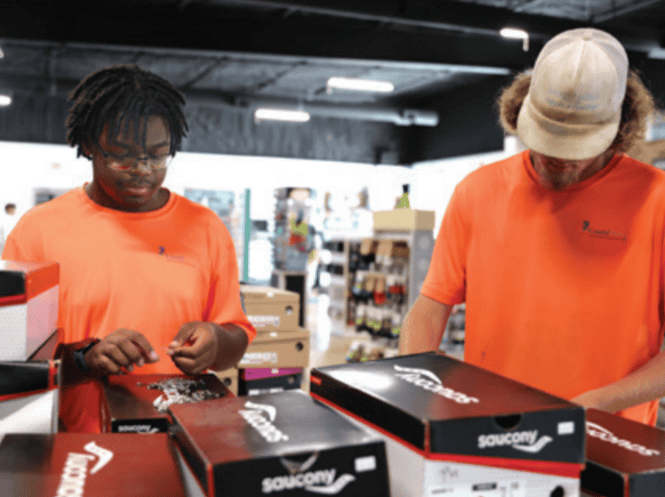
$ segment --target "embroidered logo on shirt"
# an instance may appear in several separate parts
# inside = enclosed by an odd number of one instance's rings
[[[589,234],[591,237],[609,239],[623,241],[627,241],[627,235],[613,230],[607,229],[598,229],[592,226],[588,220],[583,220],[582,227],[582,231]]]
[[[176,260],[183,261],[185,260],[183,256],[179,256],[171,255],[166,253],[166,248],[163,246],[159,246],[158,249],[158,254],[170,259]]]

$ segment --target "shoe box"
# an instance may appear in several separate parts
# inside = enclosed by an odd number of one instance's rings
[[[54,434],[6,434],[0,444],[0,495],[6,497],[187,497],[176,461],[173,442],[167,434],[161,433],[148,436],[140,434],[119,434],[58,433]]]
[[[266,393],[275,393],[286,390],[297,389],[301,387],[303,375],[303,368],[252,368],[239,370],[239,395],[254,395]]]
[[[265,286],[255,286],[242,284],[240,289],[246,314],[249,320],[259,333],[274,331],[289,331],[296,330],[299,324],[300,304],[300,296],[297,292]]]
[[[130,433],[150,433],[167,432],[172,420],[167,408],[173,403],[194,403],[198,404],[214,399],[233,395],[230,391],[215,374],[205,374],[194,377],[182,375],[156,374],[131,374],[127,375],[109,375],[103,383],[102,418],[105,432]]]
[[[259,333],[249,345],[245,353],[236,366],[240,369],[257,368],[277,368],[298,367],[305,368],[309,365],[310,333],[306,328],[297,328],[292,331],[278,331]]]
[[[384,442],[333,410],[315,401],[302,390],[289,390],[281,393],[219,399],[207,401],[205,405],[176,404],[169,407],[174,419],[173,432],[179,451],[179,458],[187,491],[190,496],[225,497],[253,497],[271,495],[283,497],[323,495],[377,497],[390,496]]]
[[[587,413],[586,430],[586,467],[581,476],[582,489],[588,496],[615,497],[651,497],[665,494],[665,431],[657,428],[594,409],[588,409]]]
[[[370,429],[386,441],[392,495],[398,497],[425,496],[466,497],[570,497],[579,495],[579,480],[585,459],[585,412],[582,407],[453,358],[432,352],[359,363],[313,368],[310,374],[310,392],[312,396]]]

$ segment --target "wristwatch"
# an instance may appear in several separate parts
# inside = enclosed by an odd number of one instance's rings
[[[85,354],[95,345],[101,341],[97,338],[89,338],[80,343],[80,347],[74,350],[73,354],[75,363],[82,371],[86,373],[90,371],[85,362]]]

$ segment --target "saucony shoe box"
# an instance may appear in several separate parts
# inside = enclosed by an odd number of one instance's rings
[[[290,331],[298,329],[300,308],[300,295],[296,292],[265,286],[241,285],[241,293],[247,317],[254,326],[258,333],[274,331]]]
[[[0,261],[0,335],[3,339],[0,343],[0,361],[26,361],[50,338],[57,327],[59,276],[59,267],[57,263],[39,263],[8,261]]]
[[[313,397],[344,413],[383,436],[387,447],[392,495],[398,497],[428,496],[519,497],[579,497],[579,476],[584,464],[584,409],[566,401],[449,357],[434,353],[426,353],[352,364],[347,364],[311,369],[310,392]]]
[[[232,395],[227,387],[213,374],[205,374],[194,377],[179,375],[158,374],[140,375],[110,375],[104,383],[104,396],[102,412],[106,432],[131,433],[149,433],[166,432],[172,421],[167,408],[173,403],[197,403]]]
[[[271,495],[283,497],[324,495],[370,497],[389,497],[389,491],[384,442],[331,409],[316,402],[300,389],[281,393],[213,400],[199,406],[190,404],[173,405],[170,409],[175,420],[174,433],[182,458],[183,478],[190,496],[225,497],[253,497]]]
[[[152,436],[138,435],[60,433],[53,435],[25,434],[7,434],[0,445],[0,496],[9,497],[185,497],[184,488],[174,456],[173,443],[165,433]]]
[[[303,328],[297,328],[296,331],[275,331],[258,334],[248,347],[245,353],[237,365],[240,369],[253,368],[288,368],[295,367],[306,368],[309,363],[309,346],[310,334],[308,330]]]
[[[59,398],[59,386],[61,382],[61,374],[60,362],[57,357],[60,340],[60,330],[56,329],[42,346],[34,352],[28,361],[0,362],[0,433],[56,433],[58,428]]]
[[[653,497],[665,494],[665,431],[647,425],[590,408],[587,412],[586,434],[587,438],[587,458],[586,467],[582,474],[581,480],[583,491],[589,496],[616,497]]]

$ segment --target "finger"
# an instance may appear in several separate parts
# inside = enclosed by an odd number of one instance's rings
[[[143,355],[141,349],[135,345],[132,341],[127,340],[120,342],[117,346],[122,352],[129,360],[131,364],[135,364],[139,367],[141,367],[145,364],[145,360]]]
[[[117,366],[125,368],[130,371],[133,369],[132,362],[130,358],[124,354],[123,349],[116,345],[106,347],[102,350],[102,354],[109,360],[115,363]]]
[[[177,357],[172,360],[178,368],[185,373],[189,375],[195,375],[200,373],[207,369],[201,361],[196,359],[186,358],[181,357]]]
[[[104,374],[117,374],[122,372],[122,368],[113,361],[108,357],[104,355],[99,355],[94,361],[94,368]]]
[[[131,338],[132,343],[137,346],[140,352],[148,363],[158,362],[161,359],[149,341],[145,337],[145,336],[138,332],[135,332]]]
[[[169,345],[170,348],[176,348],[184,345],[189,342],[193,342],[193,335],[198,326],[194,323],[185,323],[181,327],[171,343]]]

